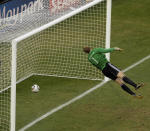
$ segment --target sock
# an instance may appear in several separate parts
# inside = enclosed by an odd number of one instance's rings
[[[123,81],[131,85],[136,88],[137,86],[137,84],[136,84],[131,80],[127,77],[125,75],[123,78]]]
[[[129,89],[125,84],[122,84],[121,86],[123,90],[130,94],[131,95],[137,95]]]

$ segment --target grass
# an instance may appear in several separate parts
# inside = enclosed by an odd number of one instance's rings
[[[17,124],[21,126],[20,127],[24,126],[24,124],[29,124],[27,123],[33,120],[44,113],[48,112],[50,109],[54,108],[59,105],[63,104],[64,102],[69,100],[85,91],[96,84],[97,84],[97,81],[93,81],[89,82],[86,80],[78,80],[61,78],[51,77],[36,76],[36,78],[34,77],[32,77],[23,82],[18,85],[17,92],[17,103],[20,103],[18,104],[17,105],[17,118],[22,118],[20,119],[22,120],[18,119]],[[32,93],[31,91],[31,87],[33,84],[33,79],[39,80],[38,81],[39,85],[41,88],[40,92],[38,93]],[[63,85],[61,86],[60,87],[60,82]],[[24,117],[24,116],[28,116],[29,117]],[[41,105],[42,103],[42,107]]]
[[[32,127],[27,130],[30,131],[42,131],[40,130],[49,131],[71,131],[69,130],[76,131],[84,131],[82,130],[91,131],[121,131],[119,130],[126,131],[148,131],[150,127],[149,122],[150,122],[149,115],[150,115],[149,96],[150,89],[148,85],[150,84],[149,79],[149,73],[150,69],[148,69],[150,61],[150,60],[149,60],[138,66],[126,73],[126,74],[132,78],[136,81],[141,81],[141,80],[137,75],[139,73],[142,79],[146,84],[146,86],[138,92],[143,93],[144,97],[142,100],[135,99],[128,95],[118,86],[112,81],[108,82],[106,85],[95,91],[90,94],[82,99],[61,110],[49,117],[39,122]],[[147,69],[148,70],[143,70],[143,67]],[[83,89],[82,85],[79,90]],[[53,100],[52,100],[50,105],[48,106],[51,106]],[[68,92],[66,88],[66,90],[66,95]],[[60,90],[59,93],[61,92]]]
[[[149,95],[150,90],[149,86],[150,84],[149,79],[150,77],[149,72],[150,60],[148,60],[133,69],[125,73],[136,82],[142,81],[146,84],[144,88],[138,91],[144,95],[144,99],[140,100],[135,99],[130,96],[120,89],[121,88],[112,81],[109,82],[99,89],[98,89],[82,99],[61,110],[49,117],[39,122],[32,127],[27,130],[30,131],[97,131],[149,131],[150,115]],[[112,47],[117,46],[122,48],[125,50],[121,53],[117,53],[115,52],[111,54],[111,62],[116,65],[122,69],[127,67],[146,56],[149,55],[150,49],[150,36],[149,38],[150,30],[150,24],[149,7],[150,1],[148,0],[143,1],[139,0],[127,0],[123,1],[117,0],[113,0],[112,17],[112,36],[111,45]],[[99,83],[99,81],[78,80],[74,79],[60,78],[52,77],[34,76],[30,78],[17,85],[17,129],[19,129],[33,120],[47,112],[89,89],[95,85]],[[31,86],[35,81],[39,84],[41,88],[40,92],[36,94],[31,92]]]

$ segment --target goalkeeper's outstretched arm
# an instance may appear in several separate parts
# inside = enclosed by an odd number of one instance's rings
[[[120,51],[124,50],[118,47],[113,47],[115,48],[106,48],[108,49],[104,48],[97,48],[96,47],[95,52],[100,53],[107,53],[115,51]]]
[[[108,53],[114,51],[122,51],[124,50],[118,47],[113,47],[115,48],[107,48],[109,49],[103,48],[95,48],[95,51],[98,53]],[[84,47],[83,50],[85,53],[89,53],[92,49],[93,48],[88,47]]]

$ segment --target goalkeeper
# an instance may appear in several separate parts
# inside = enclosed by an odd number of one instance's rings
[[[121,86],[123,90],[130,94],[131,95],[138,98],[142,98],[142,96],[141,95],[137,95],[132,91],[129,89],[125,83],[126,83],[132,86],[137,90],[138,89],[144,85],[143,83],[139,84],[134,83],[133,81],[126,76],[125,76],[123,72],[119,70],[116,66],[112,65],[106,58],[105,53],[107,53],[115,51],[122,51],[122,49],[118,48],[118,47],[106,49],[104,48],[98,48],[92,49],[89,47],[84,47],[83,50],[85,53],[88,53],[88,60],[95,66],[102,71],[103,74],[107,77],[108,77],[113,80]]]

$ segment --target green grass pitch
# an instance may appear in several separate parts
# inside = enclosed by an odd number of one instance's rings
[[[39,122],[26,131],[149,131],[150,127],[150,84],[150,59],[130,70],[126,74],[136,82],[144,82],[146,86],[139,90],[145,97],[141,100],[135,99],[130,96],[124,92],[121,88],[112,81],[109,82],[102,87],[93,92],[80,100],[70,105]],[[125,50],[121,53],[115,52],[111,54],[111,62],[119,67],[119,68],[124,69],[137,61],[150,54],[150,17],[149,13],[150,9],[150,1],[148,0],[140,1],[142,0],[113,0],[112,17],[112,26],[111,47],[117,46],[122,48]],[[72,79],[51,77],[37,76],[33,76],[17,85],[17,111],[16,122],[17,130],[21,128],[35,119],[46,113],[52,109],[62,104],[87,90],[99,83],[99,81],[80,80]],[[39,93],[32,93],[31,88],[33,81],[37,81],[41,89]]]

